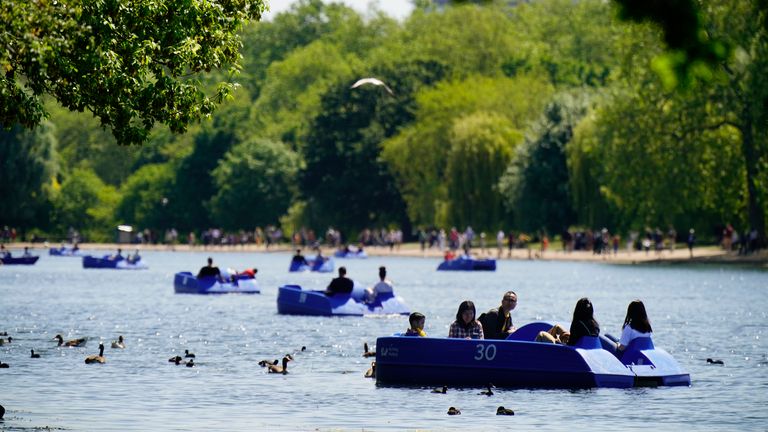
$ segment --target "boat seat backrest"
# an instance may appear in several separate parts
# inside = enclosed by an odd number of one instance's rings
[[[573,348],[592,349],[602,349],[602,345],[598,337],[592,336],[583,336],[576,344]]]

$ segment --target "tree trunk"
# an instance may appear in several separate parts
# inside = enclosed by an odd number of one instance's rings
[[[758,234],[758,239],[757,243],[760,248],[765,247],[766,242],[765,219],[765,212],[763,207],[759,204],[757,188],[755,184],[755,180],[758,174],[760,158],[757,153],[753,126],[754,122],[752,116],[749,104],[745,104],[745,107],[742,113],[743,124],[742,133],[742,152],[745,159],[746,176],[748,192],[748,218],[751,229],[756,229]]]

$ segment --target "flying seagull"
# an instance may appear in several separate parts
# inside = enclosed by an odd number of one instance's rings
[[[354,88],[353,89],[366,84],[370,84],[378,86],[383,86],[390,95],[394,96],[393,91],[382,81],[376,78],[371,77],[369,78],[364,78],[359,80],[353,84],[350,88]]]

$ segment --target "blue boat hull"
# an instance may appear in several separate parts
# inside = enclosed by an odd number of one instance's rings
[[[659,349],[654,352],[665,359],[652,366],[645,363],[642,374],[637,372],[638,366],[624,364],[609,350],[604,349],[600,339],[585,337],[579,347],[575,347],[535,342],[528,340],[475,340],[394,336],[378,338],[376,350],[376,375],[377,383],[388,385],[428,385],[483,386],[490,384],[500,387],[536,388],[590,388],[594,387],[627,388],[646,385],[652,379],[656,385],[690,385],[690,378],[669,355]],[[519,338],[537,334],[542,329],[550,327],[549,323],[533,323],[533,327],[523,331]]]
[[[34,265],[40,257],[38,256],[34,256],[32,257],[4,257],[0,259],[4,265]]]
[[[365,251],[359,252],[353,252],[337,251],[334,253],[334,257],[339,258],[355,258],[364,259],[368,257],[366,252]]]
[[[444,261],[439,265],[437,270],[444,271],[496,271],[496,259],[484,259],[478,260],[474,259],[456,258],[458,259]]]
[[[300,272],[309,271],[325,273],[329,272],[333,272],[335,267],[334,262],[332,258],[326,258],[322,260],[312,259],[314,260],[307,260],[307,264],[303,264],[295,261],[291,261],[289,268],[289,272]]]
[[[277,305],[279,314],[325,316],[353,316],[399,314],[409,314],[410,310],[400,297],[389,295],[381,296],[371,303],[364,303],[365,291],[356,287],[351,294],[338,294],[330,297],[325,295],[323,291],[315,291],[303,290],[299,285],[286,285],[278,288]]]
[[[113,269],[136,270],[148,268],[147,264],[140,260],[134,263],[130,263],[124,259],[117,260],[111,259],[107,255],[101,258],[88,255],[85,255],[82,262],[84,268]]]
[[[190,272],[178,272],[174,278],[174,291],[178,294],[259,294],[260,290],[255,279],[243,276],[238,276],[234,282],[222,282],[213,277],[198,278]]]

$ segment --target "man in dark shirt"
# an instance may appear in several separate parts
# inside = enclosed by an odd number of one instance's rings
[[[306,259],[301,253],[300,249],[297,249],[295,255],[293,256],[292,261],[301,265],[308,265],[308,263]]]
[[[218,267],[213,265],[213,261],[210,256],[207,260],[208,263],[207,266],[202,267],[198,273],[197,278],[210,277],[215,277],[220,280],[221,276],[221,273]]]
[[[486,339],[506,339],[508,335],[512,333],[516,330],[512,323],[511,316],[511,311],[516,307],[517,301],[517,294],[513,291],[507,291],[502,298],[501,304],[498,308],[489,310],[489,311],[480,315],[479,320],[483,327],[483,332]]]
[[[337,294],[348,294],[352,292],[354,285],[353,281],[346,277],[346,268],[342,266],[338,271],[339,277],[333,279],[326,289],[325,294],[331,296]]]

